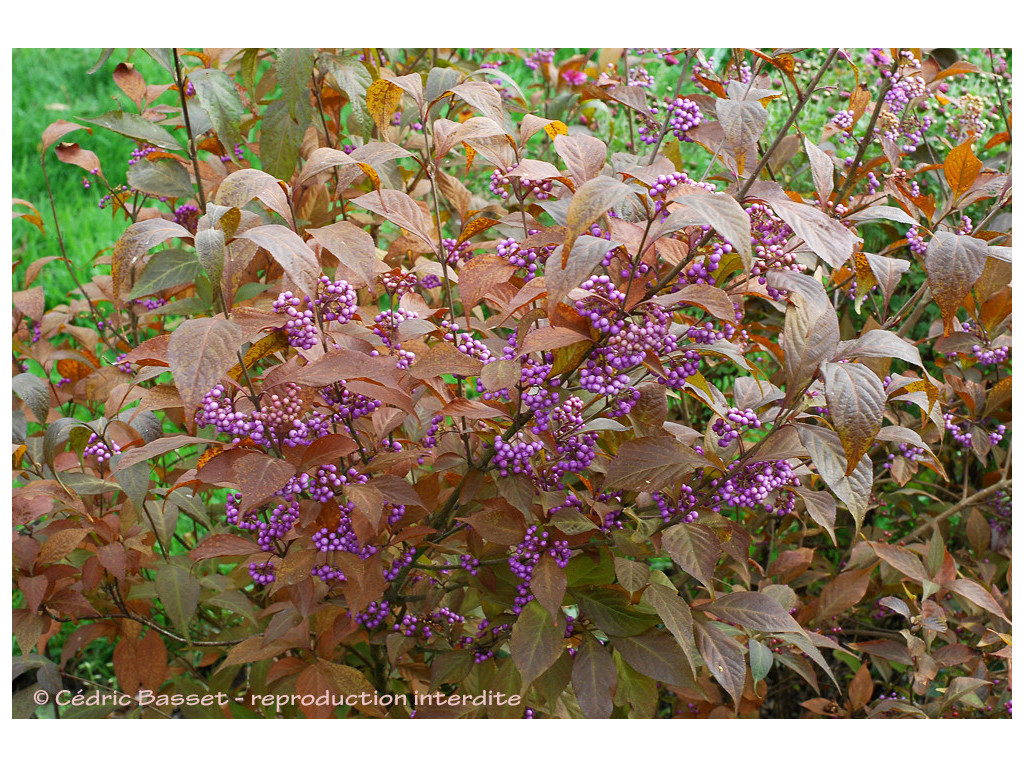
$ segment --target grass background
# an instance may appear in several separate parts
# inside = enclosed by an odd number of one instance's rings
[[[150,83],[167,82],[168,73],[137,48],[130,59],[128,49],[117,49],[94,74],[87,74],[100,58],[101,49],[14,49],[12,57],[12,196],[29,201],[38,209],[46,230],[45,236],[33,225],[15,218],[13,225],[13,260],[22,262],[15,272],[15,285],[20,285],[25,265],[38,258],[59,253],[53,218],[40,165],[41,136],[44,129],[58,119],[73,121],[121,108],[116,97],[128,102],[111,78],[117,63],[130,60]],[[100,210],[97,203],[105,192],[97,181],[89,190],[82,186],[83,170],[59,162],[50,150],[47,167],[67,252],[86,282],[96,253],[112,246],[126,225],[109,210]],[[68,135],[67,140],[77,142],[96,153],[111,184],[123,180],[134,141],[97,127],[91,135],[82,130]],[[75,284],[57,262],[49,264],[40,278],[50,300],[69,295]],[[136,108],[125,102],[132,112]]]

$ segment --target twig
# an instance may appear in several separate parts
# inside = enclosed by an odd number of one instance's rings
[[[933,528],[937,528],[939,523],[966,508],[980,502],[999,491],[1012,486],[1012,478],[1006,478],[969,496],[942,513],[931,518],[925,523],[918,527],[902,538],[903,543]]]
[[[828,56],[808,87],[791,112],[785,123],[777,134],[775,139],[739,191],[736,195],[736,199],[742,202],[750,188],[758,178],[761,172],[768,163],[772,155],[786,135],[800,113],[813,94],[817,85],[831,64],[838,52],[838,48],[832,48]]]
[[[186,102],[185,86],[178,53],[176,48],[172,48],[175,68],[175,75],[188,142],[188,147],[195,175],[199,201],[202,212],[206,212],[206,200],[199,168],[198,157]]]
[[[891,87],[891,79],[885,79],[881,91],[877,97],[874,109],[864,136],[861,141],[848,175],[835,200],[836,206],[841,203],[852,187],[855,182],[857,170],[860,166],[868,145],[873,137],[874,129],[884,105],[884,98]]]

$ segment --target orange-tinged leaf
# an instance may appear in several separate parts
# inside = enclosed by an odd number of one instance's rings
[[[952,149],[948,154],[943,166],[945,177],[952,191],[954,200],[959,198],[970,189],[982,169],[982,163],[974,154],[972,148],[973,138],[968,138],[965,142]]]
[[[399,86],[386,80],[380,79],[368,86],[366,94],[367,102],[367,108],[375,123],[382,139],[387,139],[387,129],[404,95],[403,89]]]
[[[467,223],[457,241],[457,246],[468,240],[472,237],[501,222],[494,219],[481,217]]]

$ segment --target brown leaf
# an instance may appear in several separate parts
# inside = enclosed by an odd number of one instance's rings
[[[613,707],[613,696],[617,681],[616,668],[610,652],[589,634],[585,634],[574,661],[572,671],[572,686],[583,715],[588,718],[602,719],[610,717]]]
[[[701,582],[714,597],[713,583],[715,566],[722,552],[722,545],[717,535],[706,526],[694,523],[680,523],[669,528],[662,533],[662,547],[681,569]]]
[[[183,321],[171,335],[168,345],[168,361],[189,422],[194,418],[193,409],[214,385],[218,383],[237,360],[237,354],[243,338],[242,330],[234,323],[222,318],[200,318]]]
[[[504,258],[491,253],[473,258],[469,261],[458,272],[459,286],[459,293],[464,311],[468,315],[471,309],[475,307],[486,294],[498,285],[506,283],[517,269]]]
[[[73,131],[82,129],[86,130],[91,134],[93,129],[71,122],[61,119],[47,126],[42,135],[42,149],[44,153],[65,135]]]
[[[474,376],[479,374],[484,365],[479,360],[463,353],[448,343],[441,343],[430,348],[425,352],[419,355],[414,363],[409,369],[409,374],[422,380],[446,374],[456,376]]]
[[[361,196],[352,200],[353,203],[383,217],[420,239],[430,251],[436,253],[438,244],[430,235],[430,229],[419,205],[406,193],[392,189],[382,189]]]
[[[605,176],[598,176],[584,183],[573,196],[567,213],[566,238],[562,254],[562,268],[565,268],[576,239],[591,227],[594,222],[625,199],[633,190],[617,179]],[[549,291],[551,290],[549,277]]]
[[[589,337],[569,328],[550,326],[546,326],[532,330],[521,343],[519,353],[524,355],[532,352],[552,350],[569,346],[576,343],[591,341]]]
[[[606,483],[609,487],[652,492],[661,490],[690,475],[695,469],[710,465],[709,461],[671,436],[637,438],[623,443],[608,468]]]
[[[983,272],[987,258],[987,248],[984,241],[971,237],[958,235],[948,232],[940,232],[928,243],[925,265],[928,281],[942,314],[944,326],[944,336],[948,336],[954,330],[953,320],[961,304]]]
[[[239,508],[240,513],[246,512],[260,505],[281,489],[296,472],[295,467],[285,461],[258,451],[234,450],[222,455],[231,472],[223,479],[236,485],[242,496]]]
[[[189,556],[194,562],[219,557],[234,557],[251,555],[261,551],[259,546],[250,540],[233,534],[212,534],[201,541],[189,552]]]
[[[342,585],[349,609],[353,613],[364,610],[371,601],[379,601],[383,595],[387,584],[384,578],[380,555],[378,554],[364,560],[356,555],[345,552],[336,552],[335,557],[339,567],[346,577]]]
[[[315,296],[317,283],[321,272],[321,268],[315,254],[301,237],[286,227],[275,223],[251,228],[239,233],[237,237],[249,240],[269,252],[300,290],[310,296]]]
[[[828,620],[838,616],[859,603],[866,593],[870,580],[872,567],[841,573],[832,581],[824,587],[818,602],[817,619],[822,620]]]
[[[870,673],[869,666],[867,663],[862,663],[859,669],[850,682],[848,689],[848,697],[849,707],[851,711],[856,711],[867,705],[871,700],[874,688]]]
[[[612,639],[613,646],[633,669],[659,682],[675,685],[684,685],[689,677],[685,672],[687,662],[682,650],[673,638],[663,630],[651,629],[641,634],[630,637],[616,637]]]
[[[37,559],[38,564],[49,564],[58,562],[74,551],[87,535],[87,531],[80,528],[65,528],[48,536],[40,549]]]
[[[456,518],[464,521],[478,533],[484,540],[504,546],[514,546],[522,542],[526,527],[523,517],[519,512],[509,507],[495,507],[474,514],[466,518]]]
[[[367,287],[373,289],[376,278],[376,265],[380,262],[372,239],[368,233],[348,221],[340,221],[325,227],[306,230],[312,237],[335,256],[342,264],[364,280]]]
[[[861,458],[871,446],[881,426],[886,397],[880,378],[870,369],[860,363],[833,363],[825,362],[820,365],[825,381],[825,395],[829,410],[829,416],[842,442],[846,457],[846,476],[852,474]]]
[[[561,604],[566,592],[567,578],[565,570],[558,565],[550,555],[544,554],[535,567],[530,584],[530,588],[540,604],[547,610],[553,623],[557,623],[562,617]]]
[[[564,135],[555,137],[553,142],[556,152],[566,165],[578,187],[598,176],[604,167],[607,154],[607,147],[601,140],[591,136],[577,134],[572,136]]]
[[[546,610],[536,601],[530,601],[524,608],[513,626],[510,639],[510,648],[512,659],[522,678],[523,687],[527,686],[549,668],[564,653],[564,618],[554,623]]]
[[[743,647],[733,640],[712,624],[699,622],[695,625],[697,645],[708,669],[731,697],[738,708],[746,677],[746,667]]]

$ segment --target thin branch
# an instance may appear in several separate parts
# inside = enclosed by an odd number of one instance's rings
[[[742,202],[750,188],[757,179],[762,171],[800,113],[813,94],[819,82],[831,64],[838,52],[838,48],[832,48],[828,56],[808,87],[791,112],[785,123],[777,134],[775,139],[760,161],[736,195],[736,199]]]
[[[175,68],[175,75],[188,142],[188,147],[196,179],[196,183],[201,212],[206,213],[206,200],[199,168],[198,157],[187,106],[184,80],[181,69],[177,48],[172,48]]]
[[[980,502],[1002,490],[1012,486],[1012,479],[1006,478],[977,492],[951,507],[942,513],[931,518],[925,523],[917,527],[903,538],[903,542],[915,538],[933,528],[937,528],[939,523],[964,509]]]

